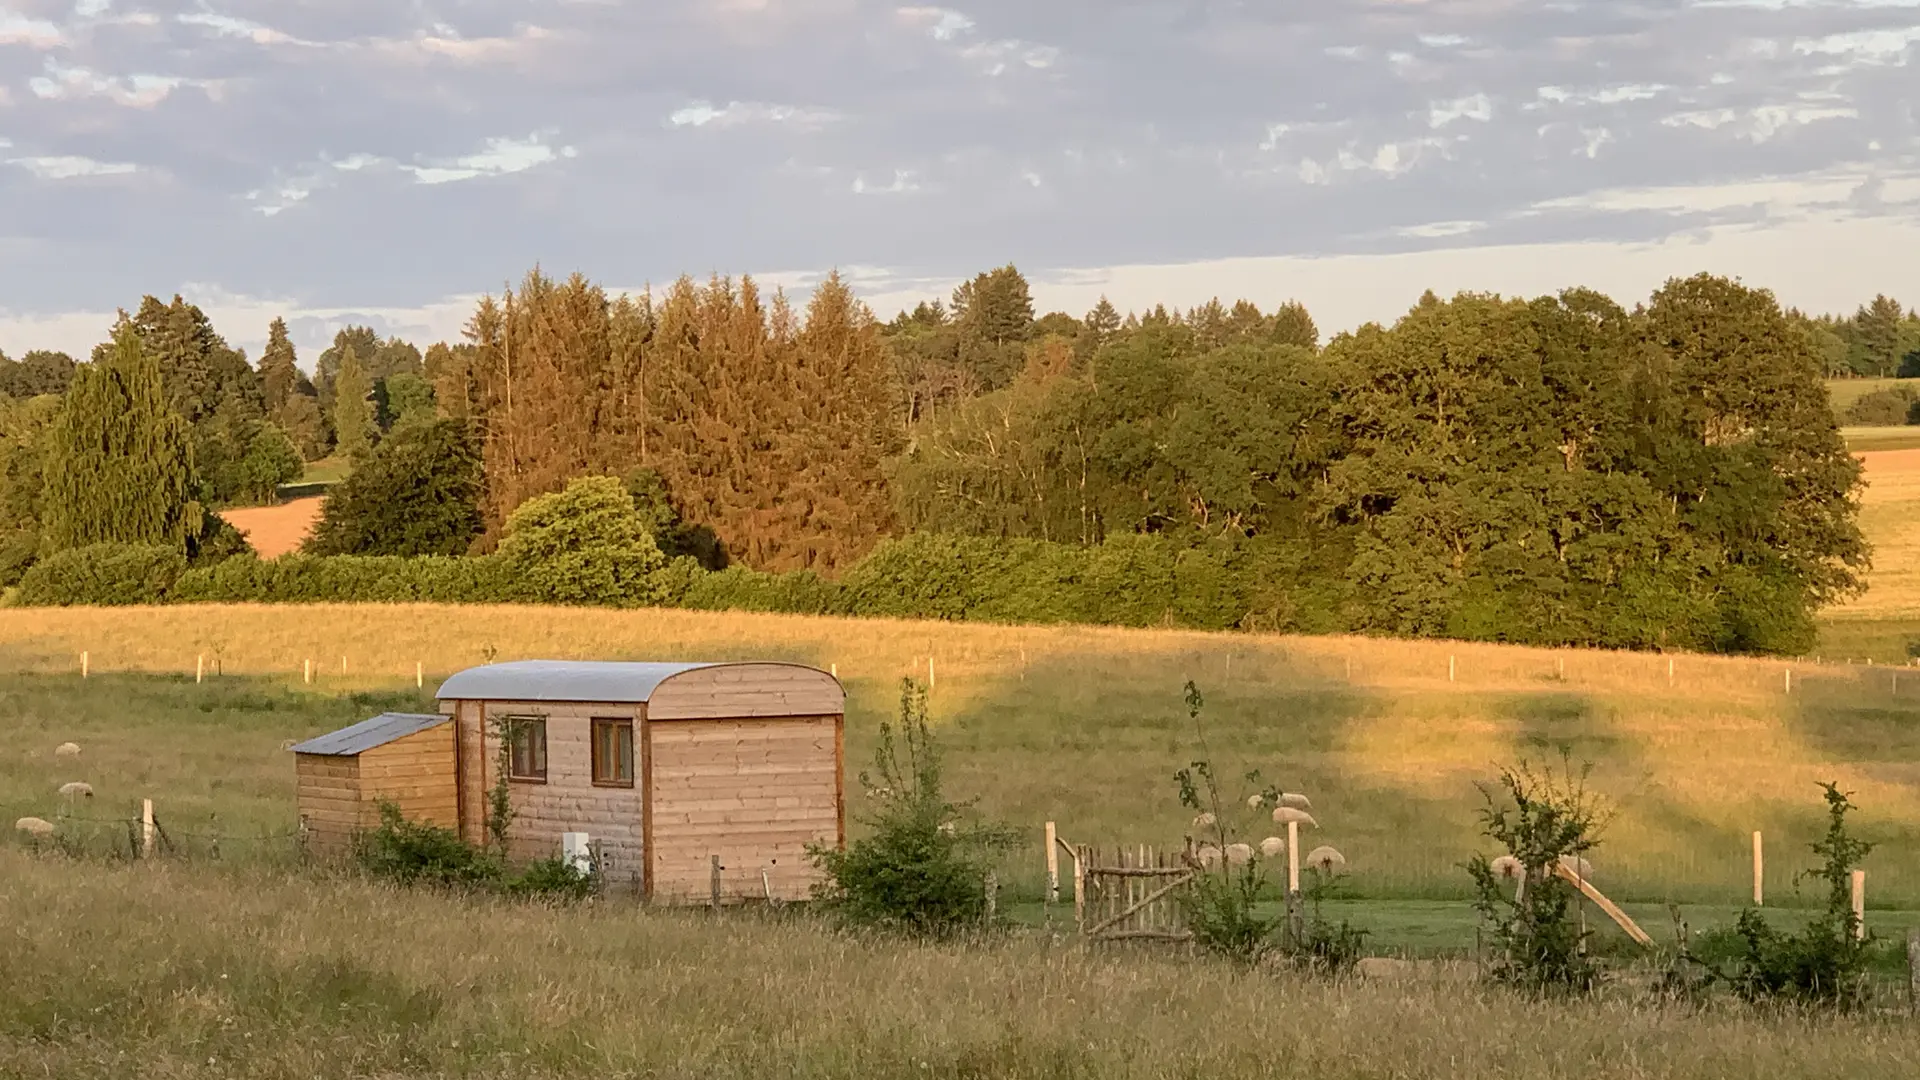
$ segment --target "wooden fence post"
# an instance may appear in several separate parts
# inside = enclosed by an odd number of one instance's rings
[[[147,798],[142,800],[141,814],[140,857],[145,860],[151,857],[153,849],[156,829],[155,823],[153,799]]]
[[[710,858],[710,911],[717,913],[721,903],[722,883],[721,872],[722,868],[720,856],[713,854]]]
[[[935,686],[935,668],[934,659],[931,654],[928,659],[928,681],[930,692]]]
[[[417,660],[416,665],[416,688],[423,687],[423,663]]]
[[[1450,654],[1449,659],[1449,682],[1455,681],[1456,671],[1456,658]]]
[[[203,680],[204,672],[204,654],[198,654],[196,658],[196,684],[200,684]]]
[[[1756,907],[1763,906],[1763,896],[1764,866],[1762,833],[1756,830],[1752,836],[1752,848],[1753,878],[1752,882],[1753,902]]]
[[[1299,822],[1294,820],[1288,820],[1287,826],[1288,882],[1288,894],[1298,893],[1300,887],[1299,858]]]
[[[1058,837],[1056,823],[1052,821],[1047,821],[1044,830],[1046,850],[1046,895],[1048,904],[1057,903],[1059,898],[1058,857]]]
[[[1085,904],[1085,861],[1089,854],[1089,849],[1084,844],[1076,850],[1073,881],[1076,928],[1084,930]]]
[[[1865,886],[1866,874],[1864,870],[1857,869],[1852,872],[1852,908],[1855,918],[1855,940],[1862,940],[1865,936],[1864,914],[1865,910]]]
[[[310,685],[312,681],[312,663],[311,659],[306,659],[303,664],[303,679],[305,683]]]
[[[993,923],[997,917],[997,899],[999,887],[996,871],[988,870],[985,875],[983,884],[985,901],[985,917],[988,924]]]
[[[81,654],[81,674],[83,679],[87,678],[89,674],[89,653],[83,650]]]

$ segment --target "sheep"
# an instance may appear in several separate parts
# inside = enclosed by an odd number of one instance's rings
[[[1253,847],[1244,843],[1235,843],[1227,846],[1225,852],[1226,860],[1230,866],[1242,866],[1251,862],[1253,855]]]
[[[1211,828],[1216,825],[1217,817],[1211,812],[1202,812],[1193,820],[1192,827],[1197,831]]]
[[[61,743],[55,750],[56,757],[76,757],[80,755],[81,749],[78,744],[69,741]]]
[[[57,791],[61,795],[70,798],[93,798],[94,792],[90,784],[79,781],[73,781],[62,785]]]
[[[1331,846],[1320,846],[1310,852],[1304,860],[1308,865],[1329,874],[1345,866],[1346,861],[1341,853]]]
[[[1300,808],[1284,805],[1275,808],[1272,814],[1272,820],[1277,824],[1283,824],[1296,823],[1310,827],[1317,827],[1317,823],[1310,813]]]
[[[1257,810],[1261,808],[1265,801],[1263,795],[1256,793],[1248,797],[1247,802],[1248,809],[1253,810]]]
[[[1278,805],[1302,811],[1311,811],[1312,807],[1307,795],[1295,793],[1285,793],[1280,796]]]
[[[1489,865],[1494,876],[1511,880],[1520,878],[1525,870],[1520,860],[1511,855],[1503,855],[1491,861]]]
[[[18,819],[15,824],[16,831],[36,840],[48,838],[54,835],[55,827],[52,823],[40,818],[31,816]]]
[[[1284,853],[1286,844],[1282,837],[1270,836],[1261,841],[1259,849],[1263,856],[1269,858],[1277,857]]]
[[[1202,844],[1195,850],[1195,856],[1201,867],[1210,870],[1214,868],[1219,864],[1221,857],[1221,852],[1219,848],[1211,844]]]
[[[1583,856],[1563,855],[1560,859],[1560,865],[1567,871],[1583,881],[1591,879],[1594,869],[1592,863]]]

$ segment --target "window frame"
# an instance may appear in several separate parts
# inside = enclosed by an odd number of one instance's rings
[[[595,717],[590,720],[590,781],[594,787],[630,790],[636,788],[638,769],[635,723],[632,717]],[[624,739],[626,778],[604,779],[602,773],[602,731],[606,728],[626,731]]]
[[[516,715],[503,718],[503,736],[507,743],[507,778],[510,783],[534,785],[543,785],[549,782],[550,762],[547,732],[548,717],[541,715]],[[518,734],[521,729],[536,726],[538,731],[538,760],[540,768],[538,773],[521,773],[518,769]]]

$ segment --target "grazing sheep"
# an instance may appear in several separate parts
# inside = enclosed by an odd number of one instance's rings
[[[1594,869],[1592,863],[1584,857],[1567,855],[1560,858],[1560,865],[1583,881],[1591,879]]]
[[[1203,812],[1196,817],[1193,822],[1193,828],[1196,830],[1202,830],[1214,827],[1217,820],[1215,815],[1211,812]]]
[[[1219,848],[1211,844],[1202,844],[1195,851],[1196,859],[1203,868],[1210,870],[1216,867],[1221,859],[1221,852]]]
[[[1524,872],[1524,868],[1520,860],[1511,855],[1503,855],[1491,861],[1490,868],[1495,876],[1511,880],[1520,878]]]
[[[1247,805],[1250,810],[1258,810],[1264,803],[1264,796],[1256,793],[1248,797],[1247,801]]]
[[[1305,860],[1308,865],[1318,869],[1325,873],[1331,873],[1345,866],[1346,861],[1341,853],[1331,846],[1320,846],[1309,852]]]
[[[1317,823],[1310,813],[1302,809],[1290,806],[1283,805],[1276,808],[1272,814],[1272,820],[1277,824],[1283,824],[1296,823],[1310,827],[1317,827]]]
[[[43,839],[53,836],[55,832],[55,827],[52,823],[40,818],[28,816],[18,819],[15,824],[16,830],[36,840]]]
[[[949,821],[940,823],[937,828],[939,833],[950,836],[956,834],[956,823]]]
[[[80,755],[81,749],[78,744],[69,741],[61,744],[54,750],[57,757],[76,757]]]
[[[1235,843],[1227,846],[1225,850],[1226,859],[1229,865],[1236,866],[1242,866],[1251,862],[1253,855],[1253,848],[1249,845],[1242,843]]]
[[[89,783],[74,781],[62,785],[58,790],[60,795],[70,798],[80,797],[85,798],[93,798],[94,792]]]
[[[1303,794],[1293,793],[1285,793],[1280,796],[1279,802],[1281,806],[1303,811],[1311,811],[1312,807],[1309,798]]]
[[[1285,840],[1280,837],[1269,836],[1260,842],[1259,849],[1264,857],[1272,858],[1283,854],[1285,850]]]

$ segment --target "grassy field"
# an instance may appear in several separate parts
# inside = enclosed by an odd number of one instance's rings
[[[1748,892],[1751,830],[1771,836],[1772,896],[1784,904],[1818,825],[1818,781],[1836,779],[1857,793],[1863,834],[1883,845],[1868,861],[1876,908],[1920,908],[1920,677],[1887,669],[1687,656],[1664,657],[1463,645],[1076,628],[1017,628],[666,611],[626,612],[510,608],[354,607],[0,611],[0,708],[11,743],[0,763],[0,805],[20,813],[51,813],[60,782],[85,778],[121,816],[143,795],[182,821],[218,820],[244,832],[284,831],[294,823],[291,762],[279,747],[387,707],[420,707],[440,676],[488,658],[788,658],[836,668],[849,686],[850,773],[862,764],[878,722],[892,713],[900,677],[935,662],[934,714],[950,752],[954,790],[980,797],[982,810],[1025,828],[1033,843],[1006,867],[1013,895],[1038,895],[1040,825],[1051,818],[1072,842],[1177,845],[1187,828],[1170,775],[1196,753],[1181,703],[1181,683],[1193,677],[1207,694],[1207,736],[1224,775],[1253,768],[1314,798],[1322,841],[1348,855],[1356,891],[1373,899],[1456,900],[1466,893],[1458,864],[1477,848],[1475,783],[1493,779],[1498,763],[1555,757],[1561,745],[1597,766],[1593,782],[1619,805],[1597,859],[1599,885],[1626,903],[1738,904]],[[227,674],[198,687],[190,675],[200,652]],[[78,763],[53,758],[52,748],[70,738],[87,749]],[[311,689],[299,677],[308,658],[321,673]],[[424,692],[413,687],[416,661],[428,675]],[[82,649],[93,675],[78,677]]]
[[[207,864],[112,867],[51,861],[0,850],[0,968],[7,972],[0,1018],[0,1076],[301,1079],[317,1076],[616,1077],[1079,1078],[1292,1076],[1336,1080],[1525,1076],[1539,1080],[1593,1080],[1898,1077],[1920,1071],[1920,1047],[1903,1021],[1776,1017],[1722,1005],[1701,1010],[1655,1006],[1625,985],[1590,1003],[1537,1002],[1460,983],[1467,971],[1440,968],[1334,984],[1253,974],[1174,955],[1061,948],[1036,935],[995,944],[935,947],[850,939],[773,917],[659,912],[639,916],[617,904],[564,909],[502,904]]]

